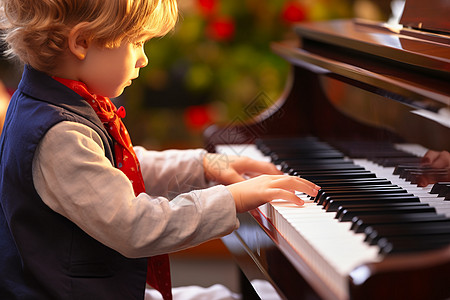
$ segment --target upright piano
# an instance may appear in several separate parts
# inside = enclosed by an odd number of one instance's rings
[[[236,259],[243,275],[244,291],[253,283],[265,282],[283,299],[450,299],[450,169],[431,169],[420,164],[420,158],[429,149],[441,151],[450,149],[450,2],[445,0],[407,0],[399,23],[391,24],[352,19],[300,23],[293,28],[298,37],[295,41],[276,42],[271,45],[273,51],[291,63],[291,73],[283,95],[272,103],[262,94],[246,107],[247,119],[237,119],[227,124],[210,126],[204,133],[206,147],[210,151],[243,155],[274,162],[286,173],[310,179],[322,187],[321,197],[312,198],[299,194],[305,201],[305,206],[299,207],[282,200],[276,200],[240,216],[241,228],[222,239]],[[419,186],[425,176],[429,185]],[[255,294],[244,292],[244,297],[252,298]],[[262,300],[265,293],[258,293]]]

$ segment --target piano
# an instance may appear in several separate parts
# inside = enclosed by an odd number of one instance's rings
[[[265,282],[280,299],[450,299],[450,169],[430,169],[420,164],[420,159],[427,149],[450,151],[450,2],[437,0],[407,0],[398,24],[381,23],[355,19],[299,23],[293,29],[299,39],[272,43],[271,49],[290,63],[291,71],[285,90],[279,99],[271,102],[263,93],[245,108],[248,119],[237,119],[227,124],[214,124],[204,131],[206,149],[213,152],[241,155],[274,162],[286,173],[309,179],[322,187],[321,194],[314,198],[299,194],[306,202],[302,208],[282,200],[275,200],[239,217],[241,224],[240,228],[222,239],[241,269],[243,299],[267,299],[255,283]],[[429,184],[421,187],[424,176]]]

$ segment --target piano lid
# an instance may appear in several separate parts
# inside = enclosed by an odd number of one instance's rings
[[[368,85],[369,89],[376,93],[393,94],[388,97],[419,109],[425,108],[430,111],[435,112],[450,106],[450,87],[448,83],[450,79],[450,36],[439,35],[433,34],[431,39],[427,33],[426,39],[400,33],[398,28],[385,24],[359,20],[331,20],[333,21],[299,23],[294,29],[299,36],[301,44],[299,48],[287,48],[280,45],[273,45],[274,50],[294,64],[302,62],[319,67],[324,71]]]
[[[449,76],[450,68],[450,36],[438,35],[429,35],[421,36],[421,38],[401,33],[399,27],[383,23],[376,23],[368,21],[355,19],[352,23],[347,20],[336,20],[323,22],[303,23],[296,27],[295,30],[302,38],[306,38],[346,48],[353,49],[383,58],[401,62],[427,71],[431,71],[439,76]]]
[[[450,34],[450,0],[406,0],[406,2],[400,22],[404,26],[420,30],[440,32]]]
[[[329,22],[302,23],[294,29],[300,37],[350,49],[355,49],[362,52],[409,65],[426,72],[431,72],[435,75],[450,78],[450,0],[399,0],[391,2],[392,14],[391,19],[384,23],[355,19],[353,23],[338,20]]]
[[[448,140],[450,125],[450,35],[408,28],[395,23],[386,23],[358,20],[333,20],[329,21],[298,23],[294,28],[301,42],[294,44],[285,42],[271,43],[274,52],[286,59],[294,66],[294,70],[306,70],[317,77],[322,93],[333,107],[346,116],[365,124],[393,132],[408,141],[413,141],[437,149],[448,149]],[[430,132],[442,138],[430,138]],[[315,99],[320,93],[312,93]],[[305,79],[299,79],[299,85]]]

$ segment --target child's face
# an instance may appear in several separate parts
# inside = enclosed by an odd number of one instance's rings
[[[110,97],[116,97],[122,94],[125,87],[131,85],[131,81],[139,76],[139,69],[146,66],[148,62],[144,49],[145,38],[129,42],[123,41],[120,47],[111,49],[94,45],[91,45],[88,50],[83,64],[82,73],[80,80],[86,84],[90,92],[103,96]]]

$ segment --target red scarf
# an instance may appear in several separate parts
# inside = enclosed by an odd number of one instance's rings
[[[92,107],[110,135],[114,140],[114,146],[116,166],[126,175],[131,182],[136,196],[145,191],[145,188],[139,162],[133,149],[130,137],[121,119],[125,116],[125,109],[121,106],[118,110],[109,98],[93,94],[88,91],[86,85],[78,81],[71,80],[54,77],[54,79],[68,87],[85,99]],[[147,283],[159,291],[165,300],[172,300],[171,288],[170,269],[168,254],[164,254],[148,258]]]

